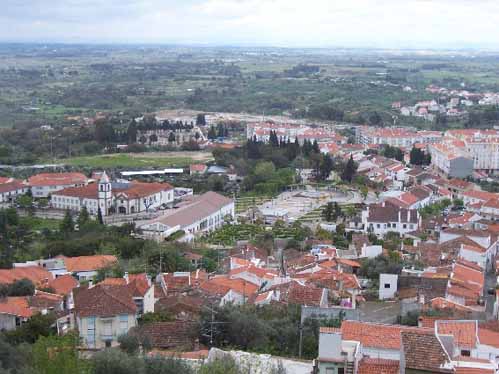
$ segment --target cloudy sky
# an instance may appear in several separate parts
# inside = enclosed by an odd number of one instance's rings
[[[446,47],[450,48],[483,47],[499,49],[499,0],[494,0],[0,0],[0,41],[73,42],[185,43],[231,45],[311,46],[381,47]]]

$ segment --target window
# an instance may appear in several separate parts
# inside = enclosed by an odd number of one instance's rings
[[[105,339],[111,338],[112,340],[112,321],[108,320],[109,321],[103,321],[102,326],[102,334]]]
[[[344,374],[344,368],[338,368],[338,374]]]
[[[405,224],[403,224],[403,229],[406,229],[407,227],[407,225]]]
[[[391,287],[389,283],[385,283],[384,286],[385,290],[386,289],[392,288]]]
[[[95,317],[91,317],[87,318],[87,345],[90,347],[95,347]]]
[[[120,330],[120,335],[126,334],[128,331],[128,315],[124,314],[123,314],[119,316]]]
[[[471,354],[470,350],[461,350],[461,355],[463,356],[467,356],[468,358]]]

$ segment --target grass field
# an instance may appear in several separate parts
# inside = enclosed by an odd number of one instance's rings
[[[22,222],[30,227],[35,231],[40,231],[46,229],[51,230],[55,230],[59,229],[60,224],[61,220],[43,218],[35,217],[21,217],[21,222]]]
[[[207,161],[211,158],[207,156],[199,157],[199,153],[190,155],[188,153],[172,152],[172,154],[164,153],[122,154],[116,154],[78,157],[62,160],[59,162],[74,166],[97,168],[155,168],[178,167],[185,167],[192,163]]]

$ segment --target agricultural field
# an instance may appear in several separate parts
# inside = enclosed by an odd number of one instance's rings
[[[299,241],[303,241],[308,231],[298,224],[290,226],[283,223],[273,225],[273,227],[256,224],[246,224],[226,225],[215,231],[205,238],[205,241],[210,244],[219,245],[232,246],[238,241],[245,240],[254,241],[266,235],[274,239],[293,239]]]
[[[208,161],[212,159],[210,154],[197,152],[196,153],[180,152],[173,152],[169,153],[165,152],[149,153],[125,153],[102,155],[77,157],[60,160],[60,162],[73,166],[80,167],[87,167],[96,169],[133,168],[139,169],[148,168],[152,169],[157,168],[179,167],[177,168],[187,167],[192,163]]]
[[[423,89],[430,83],[458,89],[463,84],[471,91],[499,91],[499,64],[495,55],[483,52],[471,54],[466,52],[449,54],[431,51],[425,54],[406,51],[351,50],[255,48],[206,48],[162,46],[143,48],[132,46],[88,46],[55,45],[51,50],[34,45],[16,46],[0,45],[0,126],[9,127],[21,122],[38,121],[53,123],[63,122],[67,116],[92,116],[99,112],[115,112],[140,113],[182,108],[200,111],[285,115],[315,119],[336,120],[311,107],[324,106],[333,107],[344,112],[344,119],[355,121],[376,110],[388,121],[392,117],[391,102],[398,101],[410,103],[430,97]],[[402,88],[407,85],[413,88],[412,92],[404,92]]]

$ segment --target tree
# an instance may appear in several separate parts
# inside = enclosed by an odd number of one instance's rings
[[[327,180],[329,177],[334,167],[334,163],[330,155],[328,154],[327,154],[322,157],[320,164],[319,173],[319,179],[323,181]]]
[[[205,126],[206,124],[206,118],[205,114],[202,113],[198,113],[196,119],[196,125],[199,126]]]
[[[84,226],[90,221],[90,216],[86,207],[87,206],[83,206],[79,214],[77,221],[78,226],[80,230]]]
[[[425,155],[423,151],[421,149],[417,148],[415,146],[411,149],[410,156],[410,163],[413,165],[423,165],[425,162]]]
[[[66,235],[74,231],[74,223],[72,215],[69,209],[67,209],[64,217],[60,224],[60,231]]]
[[[357,166],[353,159],[353,158],[352,154],[351,156],[344,168],[343,172],[341,175],[341,179],[344,181],[350,182],[351,183],[356,172],[357,168]]]
[[[320,153],[320,150],[317,140],[314,140],[312,147],[313,152],[318,153],[316,154]]]
[[[158,141],[158,137],[157,135],[153,133],[153,135],[152,133],[149,137],[149,142],[150,144],[154,143]]]
[[[13,297],[20,296],[30,296],[34,295],[35,291],[35,286],[31,280],[24,278],[23,279],[17,280],[9,286],[8,292],[9,296]]]
[[[168,138],[168,142],[170,143],[174,143],[176,141],[176,137],[174,133],[175,132],[170,132]]]
[[[4,369],[10,373],[12,372],[7,370],[13,369],[12,373],[21,372],[23,371],[19,370],[26,364],[26,359],[20,351],[20,350],[8,343],[3,336],[0,336],[0,373],[8,373],[1,370]]]
[[[216,130],[214,126],[211,126],[209,130],[207,135],[208,137],[208,139],[213,140],[217,138],[217,134]]]
[[[45,315],[41,314],[37,314],[31,317],[30,319],[15,330],[9,331],[4,333],[7,340],[12,344],[17,345],[23,343],[33,344],[42,336],[47,336],[54,335],[56,332],[53,326],[57,318],[51,313]]]
[[[137,124],[135,120],[133,118],[128,127],[126,137],[127,135],[128,144],[132,144],[137,142]]]
[[[333,204],[330,201],[324,208],[322,212],[322,216],[327,222],[331,222],[333,220],[334,212]]]
[[[120,345],[120,349],[130,355],[132,355],[138,353],[140,346],[140,342],[138,336],[129,334],[125,334],[118,337],[118,341]]]
[[[129,355],[119,350],[105,350],[95,354],[92,359],[93,373],[96,374],[144,374],[143,362],[141,358],[135,355]]]
[[[368,187],[365,185],[361,185],[360,188],[360,192],[364,200],[367,198],[368,192]]]
[[[98,211],[98,215],[97,220],[100,225],[103,225],[104,223],[101,209],[99,206]]]
[[[36,373],[43,374],[79,374],[90,373],[90,368],[86,360],[80,359],[77,348],[79,340],[78,333],[69,333],[63,336],[58,336],[42,337],[33,345],[33,362]]]
[[[377,126],[381,125],[383,121],[381,117],[378,112],[374,111],[369,117],[369,124],[373,126]]]
[[[19,206],[24,209],[32,209],[33,207],[33,197],[28,195],[29,194],[25,194],[17,197],[16,201]]]

